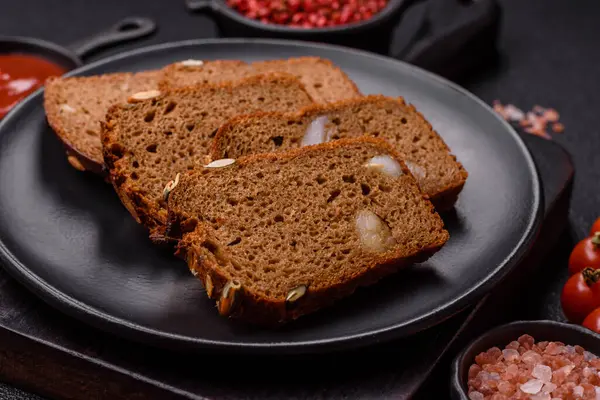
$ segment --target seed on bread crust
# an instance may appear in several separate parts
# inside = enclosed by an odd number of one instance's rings
[[[356,226],[362,246],[369,251],[378,252],[384,252],[393,247],[396,243],[389,227],[382,219],[373,212],[369,210],[361,210],[356,217]]]
[[[78,158],[72,155],[69,155],[67,158],[68,161],[71,166],[76,169],[83,172],[85,171],[85,168],[79,160]]]
[[[211,298],[213,293],[214,287],[210,274],[206,274],[204,286],[208,297]]]
[[[161,92],[158,90],[148,90],[150,91],[145,91],[136,93],[129,97],[128,100],[129,103],[133,103],[142,101],[150,99],[157,97],[161,95]]]
[[[233,164],[237,161],[234,159],[218,159],[220,160],[215,160],[204,166],[206,168],[220,168],[228,166]]]
[[[397,161],[388,155],[380,155],[372,158],[365,164],[365,167],[379,171],[392,177],[396,178],[402,175],[403,173],[401,166]]]
[[[307,290],[307,286],[305,285],[300,285],[296,287],[289,291],[286,297],[286,304],[290,304],[295,302],[301,298],[306,294]]]
[[[239,301],[240,294],[242,287],[240,283],[234,280],[231,280],[225,285],[220,298],[217,304],[218,311],[221,315],[226,316],[231,315],[237,306]]]
[[[168,182],[163,191],[163,199],[165,202],[167,201],[171,191],[179,184],[180,174],[178,172],[174,180]]]
[[[205,63],[201,60],[189,59],[180,62],[180,65],[188,67],[194,67],[203,66],[204,64]]]

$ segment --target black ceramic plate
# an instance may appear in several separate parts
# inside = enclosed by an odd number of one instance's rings
[[[481,101],[447,81],[403,63],[354,50],[295,42],[255,40],[210,40],[167,44],[118,55],[71,72],[71,76],[158,68],[170,62],[189,58],[253,60],[312,55],[328,58],[345,70],[364,93],[380,93],[390,96],[403,96],[428,118],[471,174],[454,212],[444,215],[451,237],[446,246],[427,263],[407,269],[373,287],[359,290],[355,295],[326,310],[301,319],[277,331],[252,328],[221,318],[183,262],[151,246],[145,231],[132,220],[109,185],[94,176],[78,172],[68,165],[62,148],[45,121],[41,91],[14,109],[0,125],[0,253],[8,271],[42,298],[67,313],[99,327],[133,339],[171,348],[230,349],[261,352],[274,351],[312,352],[364,345],[413,333],[443,321],[491,289],[498,280],[523,257],[538,230],[542,206],[540,185],[532,158],[516,133]]]

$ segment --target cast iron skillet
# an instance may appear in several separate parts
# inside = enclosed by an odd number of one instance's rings
[[[452,83],[407,64],[365,52],[332,46],[277,40],[221,39],[188,41],[150,47],[114,56],[73,71],[70,76],[153,69],[183,59],[240,59],[251,61],[312,55],[330,59],[348,73],[363,92],[405,97],[425,115],[471,174],[454,211],[443,216],[451,236],[446,246],[426,263],[406,269],[372,287],[359,290],[351,297],[323,311],[304,317],[278,330],[259,329],[220,317],[183,261],[152,246],[145,230],[133,221],[110,186],[92,174],[82,173],[70,167],[58,140],[46,123],[40,91],[21,104],[0,123],[0,255],[7,270],[39,296],[65,312],[98,327],[134,340],[174,349],[232,351],[262,353],[311,353],[363,346],[416,333],[442,321],[476,301],[520,261],[530,247],[539,228],[543,203],[539,180],[532,158],[518,135],[484,103]]]
[[[537,321],[518,321],[494,328],[468,345],[453,361],[451,377],[451,392],[453,400],[468,400],[467,389],[468,372],[470,365],[474,362],[475,356],[495,346],[502,349],[509,343],[524,334],[530,334],[536,341],[558,341],[572,345],[578,345],[595,354],[600,356],[600,335],[580,326],[547,320]]]
[[[128,17],[118,22],[107,30],[103,31],[65,47],[40,39],[28,37],[0,36],[0,54],[13,53],[23,53],[36,55],[44,58],[60,66],[69,71],[83,65],[85,58],[104,48],[147,36],[153,33],[156,29],[156,25],[151,19],[140,17]],[[71,147],[68,143],[64,143],[65,147],[71,152],[77,153],[78,159],[87,170],[100,173],[101,169],[98,164],[91,160],[84,154]]]
[[[61,66],[67,70],[71,70],[84,64],[83,59],[88,56],[103,48],[146,36],[154,32],[156,28],[155,23],[150,19],[139,17],[130,17],[122,20],[106,30],[79,41],[67,47],[60,46],[51,42],[35,38],[12,36],[0,36],[0,53],[24,53],[38,55]]]

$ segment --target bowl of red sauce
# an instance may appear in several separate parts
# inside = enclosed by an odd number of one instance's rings
[[[527,399],[542,400],[565,399],[593,399],[600,398],[600,335],[578,325],[544,320],[540,321],[518,321],[492,329],[468,345],[455,359],[452,365],[451,382],[451,391],[452,399],[461,400],[490,400]]]
[[[399,20],[400,14],[413,2],[410,0],[187,0],[187,6],[189,10],[207,13],[213,16],[223,36],[266,37],[303,40],[332,43],[367,49],[372,51],[387,52],[393,30]]]
[[[68,50],[55,44],[34,38],[0,36],[0,120],[22,100],[42,87],[49,77],[62,75],[68,71],[83,64],[75,55]]]

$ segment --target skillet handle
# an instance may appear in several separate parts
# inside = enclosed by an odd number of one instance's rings
[[[189,11],[200,12],[208,11],[209,12],[216,11],[217,7],[216,3],[212,0],[185,0],[186,7]]]
[[[154,21],[150,19],[142,17],[128,17],[118,22],[107,30],[98,33],[90,37],[84,39],[69,46],[70,49],[80,58],[84,58],[107,46],[119,44],[135,39],[141,38],[152,34],[156,29],[156,25]]]
[[[391,56],[421,67],[449,78],[456,78],[496,56],[496,42],[500,23],[501,11],[497,0],[429,0],[408,9],[394,33],[390,51]]]

